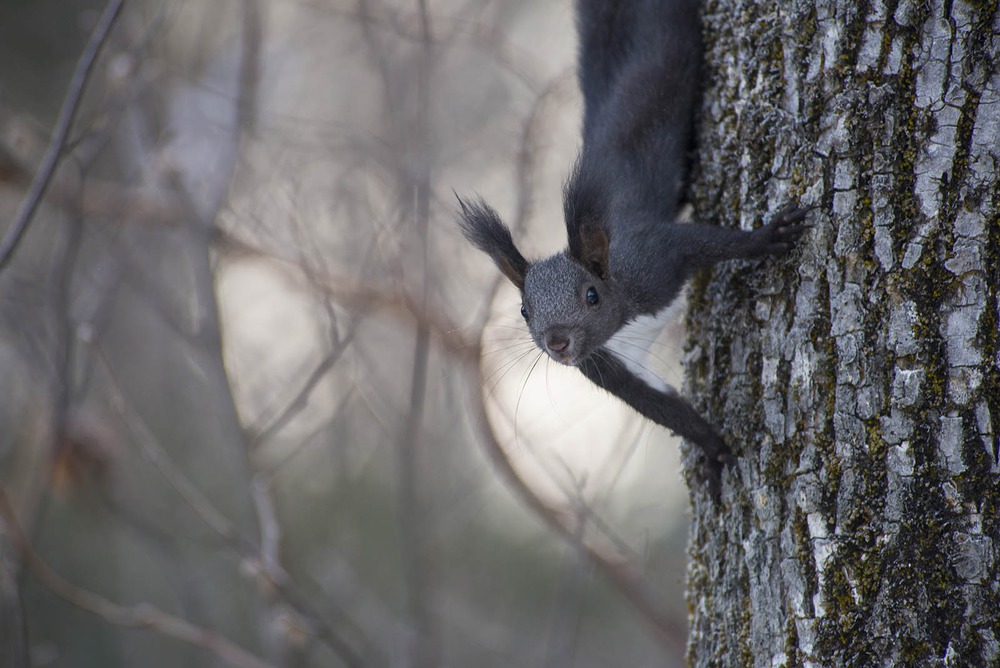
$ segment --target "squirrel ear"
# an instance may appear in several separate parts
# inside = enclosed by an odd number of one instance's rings
[[[501,258],[494,258],[494,261],[503,274],[507,277],[518,290],[523,292],[526,272],[526,263],[523,271],[519,269],[519,265],[515,262],[512,262],[510,258],[503,257]]]
[[[523,291],[525,278],[529,265],[514,244],[509,229],[500,219],[496,211],[481,199],[467,202],[456,195],[461,209],[459,213],[459,223],[464,235],[475,247],[489,255],[500,270],[519,290]]]
[[[577,244],[571,244],[570,249],[572,255],[589,271],[602,280],[606,280],[610,277],[609,260],[609,238],[607,233],[604,229],[590,225],[584,225],[579,228],[579,237]]]

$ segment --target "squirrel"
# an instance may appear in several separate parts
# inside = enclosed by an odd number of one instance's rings
[[[792,249],[809,225],[803,221],[808,210],[786,207],[761,228],[749,231],[676,220],[689,157],[703,52],[698,0],[577,0],[576,20],[579,37],[578,77],[584,100],[582,148],[564,189],[564,214],[569,247],[543,260],[530,262],[517,250],[509,230],[495,210],[480,198],[464,200],[459,196],[459,223],[465,237],[488,256],[522,293],[521,313],[536,344],[556,362],[577,367],[589,380],[622,400],[640,414],[699,446],[706,459],[705,477],[714,497],[719,498],[722,469],[736,460],[721,436],[683,397],[644,367],[626,333],[633,327],[646,327],[673,302],[688,278],[696,271],[722,261],[784,254]]]

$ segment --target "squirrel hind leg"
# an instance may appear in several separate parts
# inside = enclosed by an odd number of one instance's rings
[[[737,459],[723,439],[718,437],[716,443],[710,443],[707,448],[705,443],[694,441],[702,452],[703,458],[700,462],[700,473],[714,502],[719,503],[721,498],[723,471],[728,468],[732,469],[736,467]]]

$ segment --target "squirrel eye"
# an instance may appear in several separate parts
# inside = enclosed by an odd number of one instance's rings
[[[598,293],[594,287],[590,287],[587,291],[586,296],[586,300],[588,305],[593,306],[599,303],[600,299]]]
[[[528,319],[528,315],[527,310],[523,303],[522,302],[520,309],[521,314],[525,321],[529,320]]]

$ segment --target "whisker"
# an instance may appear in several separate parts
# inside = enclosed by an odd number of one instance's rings
[[[512,324],[510,325],[497,323],[486,326],[484,329],[496,329],[513,330],[524,333],[527,333],[527,331],[522,324]]]
[[[627,333],[622,329],[614,335],[615,339],[629,342],[632,345],[639,345],[651,348],[656,347],[670,349],[679,349],[680,347],[675,343],[663,340],[658,336],[650,338],[637,333]]]
[[[632,362],[635,366],[655,376],[658,375],[647,365],[638,359],[621,351],[614,351],[614,354],[616,354],[628,361]]]
[[[660,340],[660,338],[649,339],[637,334],[626,334],[621,331],[615,334],[614,339],[615,340],[634,347],[638,347],[651,352],[655,349],[679,354],[683,347],[674,342]]]
[[[514,430],[516,436],[519,430],[517,428],[518,414],[519,408],[528,379],[542,357],[548,357],[540,350],[538,355],[525,374],[519,390],[517,399],[514,410]]]
[[[607,355],[608,353],[605,348],[601,347],[596,350],[593,354],[596,355],[601,355],[603,359],[608,360]],[[600,384],[602,387],[606,385],[606,382],[603,376],[603,373],[599,365],[596,368],[597,372],[601,379],[601,383]]]
[[[651,351],[643,346],[616,339],[617,342],[637,348],[642,351],[645,357],[654,359],[669,371],[671,375],[682,374],[681,366],[679,362],[673,359],[668,360],[658,354]],[[640,363],[639,359],[627,355],[622,351],[618,349],[617,353],[633,362],[638,366],[653,374],[655,372],[645,363]]]
[[[549,400],[551,409],[561,421],[566,422],[566,418],[559,411],[558,405],[552,396],[549,379],[549,370],[551,367],[551,358],[548,358],[546,362],[544,378],[544,383],[546,396]]]
[[[526,342],[522,341],[511,343],[508,345],[497,347],[483,352],[480,359],[485,359],[487,356],[522,349],[531,349],[535,347],[531,341]]]
[[[496,377],[496,381],[489,390],[486,396],[487,399],[491,397],[508,373],[512,370],[523,360],[530,355],[531,350],[529,349],[514,357],[506,363],[501,365],[487,377],[483,379],[484,386]]]

